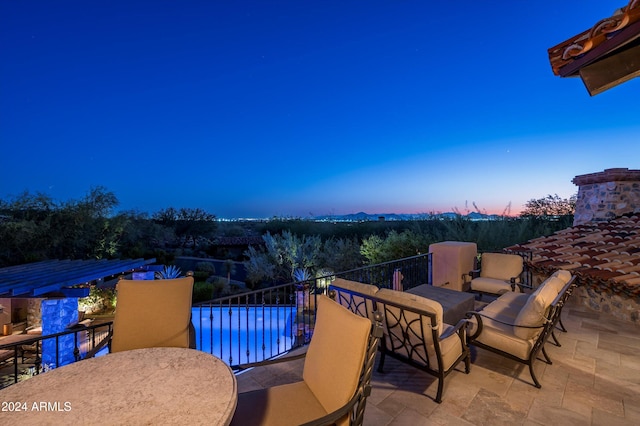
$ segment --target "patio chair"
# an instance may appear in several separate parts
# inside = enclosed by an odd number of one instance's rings
[[[370,393],[370,382],[377,348],[382,329],[379,315],[375,322],[354,314],[325,296],[319,295],[317,301],[317,314],[313,335],[306,354],[244,365],[243,368],[268,365],[305,357],[302,381],[239,394],[236,410],[231,425],[249,426],[254,425],[362,425],[366,400]]]
[[[481,260],[480,269],[469,272],[471,278],[470,285],[470,291],[479,294],[481,298],[483,294],[498,296],[508,292],[517,290],[516,285],[522,293],[522,287],[521,277],[524,267],[523,258],[519,255],[515,254],[493,253],[482,253]]]
[[[191,319],[193,277],[189,276],[184,278],[157,280],[127,280],[121,279],[117,284],[117,302],[112,332],[88,353],[86,357],[92,357],[108,344],[111,352],[117,352],[135,349],[155,347],[176,347],[193,348],[195,343],[195,335]]]
[[[560,319],[562,308],[575,287],[575,276],[571,276],[569,280],[565,281],[566,275],[554,274],[546,280],[531,294],[505,293],[478,312],[474,311],[468,312],[469,322],[469,344],[485,349],[528,366],[534,387],[540,388],[541,384],[535,375],[534,364],[540,353],[545,363],[553,364],[545,349],[545,344]]]

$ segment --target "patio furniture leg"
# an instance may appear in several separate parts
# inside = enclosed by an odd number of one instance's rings
[[[379,351],[381,352],[380,359],[377,370],[380,373],[384,373],[383,368],[386,355],[385,351],[383,350]]]
[[[530,374],[533,380],[534,384],[536,388],[541,388],[541,385],[538,380],[535,374],[533,366],[533,360],[530,360],[529,365]]]
[[[438,377],[438,388],[437,393],[435,398],[435,402],[439,404],[442,402],[442,398],[444,383],[444,374],[441,372]]]
[[[560,316],[558,322],[559,327],[558,328],[563,332],[567,332],[567,330],[563,324],[562,322],[562,318]]]
[[[553,330],[552,329],[551,336],[553,338],[554,342],[555,345],[559,347],[561,346],[561,345],[556,336]]]
[[[542,348],[542,353],[545,359],[544,362],[546,362],[548,364],[552,364],[552,362],[545,350],[544,345]]]

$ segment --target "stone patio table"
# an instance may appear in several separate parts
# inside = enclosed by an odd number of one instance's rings
[[[451,325],[455,325],[460,319],[465,318],[466,312],[474,310],[475,298],[473,294],[425,284],[406,290],[407,293],[415,294],[439,302],[443,308],[443,318],[444,322]]]
[[[151,348],[119,352],[66,365],[0,390],[0,424],[73,424],[94,425],[117,424],[191,424],[228,425],[233,415],[237,400],[237,382],[232,370],[220,359],[203,352],[185,348]]]

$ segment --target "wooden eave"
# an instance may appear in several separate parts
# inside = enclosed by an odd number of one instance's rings
[[[609,18],[600,21],[590,29],[579,34],[547,50],[554,75],[562,77],[580,77],[591,95],[595,95],[640,75],[640,0],[630,0],[628,5]]]

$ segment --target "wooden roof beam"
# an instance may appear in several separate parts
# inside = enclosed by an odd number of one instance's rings
[[[640,76],[640,39],[636,39],[634,43],[625,47],[606,57],[584,67],[579,70],[579,74],[590,95],[594,96],[631,79]]]

